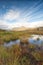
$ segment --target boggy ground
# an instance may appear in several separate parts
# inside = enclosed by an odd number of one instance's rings
[[[43,65],[43,51],[40,50],[38,46],[31,44],[29,42],[29,45],[26,39],[24,40],[25,41],[21,40],[20,44],[16,44],[10,47],[8,47],[0,46],[0,65]],[[37,50],[35,49],[38,48]]]
[[[12,31],[8,32],[10,31],[2,31],[1,29],[0,34],[0,65],[43,65],[43,52],[37,45],[31,44],[29,42],[29,45],[26,39],[24,41],[23,39],[21,40],[22,36],[23,37],[25,38],[26,36],[26,38],[29,37],[34,33],[36,34],[36,32],[33,32],[33,33],[28,31],[24,31],[20,32],[22,31],[16,32]],[[15,39],[20,39],[21,41],[19,46],[19,44],[16,44],[10,47],[5,47],[1,44],[4,44],[4,42],[9,42],[11,40],[17,40]],[[37,33],[42,34],[42,32],[38,32],[37,30]]]

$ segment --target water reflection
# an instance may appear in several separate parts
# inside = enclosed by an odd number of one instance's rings
[[[43,35],[33,35],[29,38],[28,39],[27,41],[30,43],[34,44],[38,44],[38,45],[42,43],[43,43]],[[15,44],[20,44],[20,39],[18,40],[12,41],[4,43],[4,46],[7,47],[11,46]]]
[[[16,41],[11,41],[7,43],[5,41],[4,46],[7,47],[11,46],[15,44],[19,44],[20,42],[20,40],[14,40]]]
[[[39,44],[43,43],[43,36],[41,35],[33,35],[27,40],[31,43],[36,44],[40,45]]]

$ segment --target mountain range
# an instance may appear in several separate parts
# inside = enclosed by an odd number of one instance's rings
[[[26,27],[22,26],[20,27],[15,27],[11,30],[16,31],[20,31],[31,30],[43,30],[43,27],[31,28]]]
[[[24,31],[29,29],[29,28],[22,26],[20,27],[15,27],[11,30],[18,31]]]

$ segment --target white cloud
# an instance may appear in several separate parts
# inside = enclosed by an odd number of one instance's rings
[[[18,19],[20,15],[21,14],[17,11],[10,10],[7,12],[6,13],[4,16],[4,19],[7,20],[11,20]]]
[[[21,22],[9,23],[5,21],[1,20],[0,23],[0,28],[3,29],[11,29],[15,27],[25,26],[26,27],[32,28],[36,27],[43,26],[43,21],[33,22]]]
[[[10,26],[6,21],[0,20],[0,29],[8,29],[9,25]]]
[[[6,12],[0,20],[0,29],[12,29],[14,27],[21,27],[19,26],[31,27],[31,28],[36,27],[43,26],[43,21],[39,21],[31,22],[33,21],[29,22],[27,22],[31,19],[24,16],[21,15],[23,14],[19,12],[21,11],[8,10],[10,11]],[[16,20],[16,21],[15,22],[15,20]],[[10,22],[11,21],[13,22]]]
[[[43,28],[43,21],[34,21],[36,22],[31,22],[29,26],[29,27],[33,27],[31,28],[36,27],[41,27],[42,26]]]
[[[38,21],[36,22],[21,22],[15,23],[15,26],[23,26],[32,28],[35,27],[43,26],[43,21]]]

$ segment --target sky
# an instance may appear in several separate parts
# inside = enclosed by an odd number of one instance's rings
[[[38,27],[42,27],[43,25],[43,0],[0,0],[0,29],[11,29],[15,27],[19,27],[23,26],[31,28]]]

